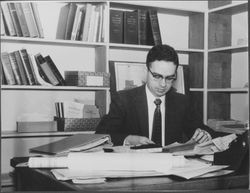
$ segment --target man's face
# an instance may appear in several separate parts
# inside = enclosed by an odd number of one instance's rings
[[[176,75],[176,66],[173,62],[169,62],[162,60],[157,60],[153,62],[152,62],[147,73],[147,85],[152,94],[156,97],[160,97],[164,95],[169,91],[172,86],[174,79]]]

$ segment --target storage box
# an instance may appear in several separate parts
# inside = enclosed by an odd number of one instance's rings
[[[17,132],[56,132],[57,130],[57,122],[55,121],[37,121],[33,122],[23,121],[17,121]]]
[[[85,86],[83,87],[90,86],[110,87],[110,74],[105,72],[96,72],[78,71],[65,71],[65,79],[66,85],[71,86]]]
[[[57,121],[58,131],[95,131],[95,129],[97,126],[100,120],[100,118],[60,118],[56,117],[53,119]]]

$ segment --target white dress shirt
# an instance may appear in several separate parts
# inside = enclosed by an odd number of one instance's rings
[[[161,110],[162,124],[162,146],[166,145],[165,144],[165,95],[161,97],[155,97],[148,88],[147,85],[145,86],[147,99],[148,109],[148,119],[149,137],[150,141],[152,137],[153,123],[153,119],[154,113],[156,106],[154,102],[156,98],[162,99],[161,100],[162,102],[160,106]]]

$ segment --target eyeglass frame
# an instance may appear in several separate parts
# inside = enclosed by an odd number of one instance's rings
[[[163,79],[167,82],[169,83],[172,82],[177,79],[177,74],[175,70],[175,74],[170,76],[167,76],[165,77],[160,74],[156,73],[151,71],[149,67],[148,70],[151,74],[155,80],[160,81],[164,80]],[[156,77],[157,76],[159,77]]]

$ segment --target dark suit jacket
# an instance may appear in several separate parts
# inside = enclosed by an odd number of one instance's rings
[[[109,113],[103,117],[96,129],[96,133],[106,133],[111,135],[112,142],[116,145],[122,145],[124,140],[128,135],[132,135],[149,136],[148,121],[148,109],[146,96],[145,85],[133,89],[121,91],[117,93],[112,97],[110,107]],[[187,96],[177,93],[172,89],[166,94],[166,98],[165,127],[165,145],[170,144],[174,142],[184,142],[192,136],[197,128],[200,128],[206,130],[211,130],[203,124],[202,117],[195,113],[194,109],[190,105]],[[209,131],[210,133],[213,131]]]

